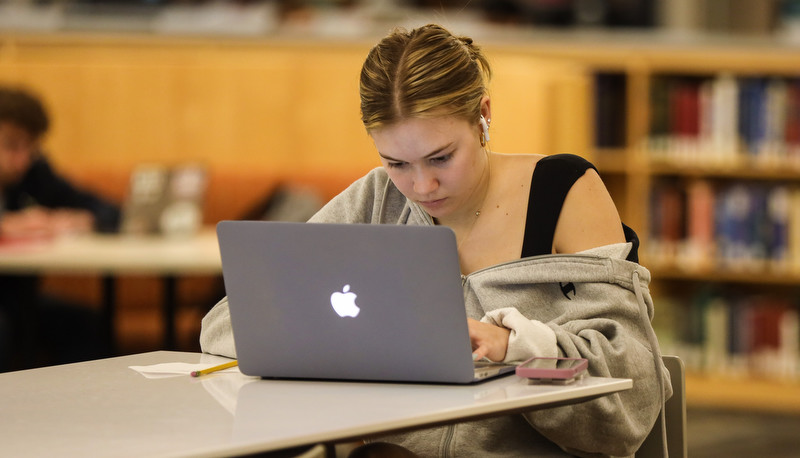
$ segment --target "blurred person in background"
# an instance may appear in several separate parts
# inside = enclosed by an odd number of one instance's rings
[[[41,149],[41,142],[50,125],[49,117],[42,103],[37,96],[27,90],[0,85],[0,244],[20,243],[91,231],[112,232],[117,230],[120,218],[118,206],[92,193],[77,187],[55,171]],[[38,293],[38,277],[0,274],[0,372],[46,364],[65,363],[102,356],[106,350],[102,348],[100,336],[100,320],[89,307],[65,303],[56,299],[43,296]]]

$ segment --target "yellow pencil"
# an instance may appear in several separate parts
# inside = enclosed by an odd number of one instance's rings
[[[197,377],[219,371],[229,368],[234,367],[238,365],[238,361],[234,360],[226,363],[215,366],[205,369],[191,372],[191,377]]]

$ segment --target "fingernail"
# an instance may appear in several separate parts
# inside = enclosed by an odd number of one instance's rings
[[[475,353],[473,353],[472,356],[473,361],[475,361],[479,359],[479,356]]]

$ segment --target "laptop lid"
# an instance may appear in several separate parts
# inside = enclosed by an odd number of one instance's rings
[[[243,373],[262,377],[456,383],[472,383],[474,375],[455,237],[449,227],[349,224],[317,224],[259,221],[222,221],[217,226],[226,291],[228,298],[239,366]]]

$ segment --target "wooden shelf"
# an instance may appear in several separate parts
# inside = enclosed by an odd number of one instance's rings
[[[735,379],[719,375],[686,374],[686,388],[687,406],[692,407],[706,407],[739,410],[773,412],[796,414],[800,413],[800,384],[796,381],[777,381],[751,378]]]
[[[643,261],[643,265],[649,269],[654,280],[678,280],[702,282],[777,285],[800,286],[800,273],[772,271],[767,268],[755,270],[731,270],[722,268],[692,269],[685,269],[654,264]]]
[[[783,181],[800,180],[800,167],[794,164],[776,165],[768,165],[750,164],[745,161],[741,164],[721,165],[697,163],[698,164],[658,161],[654,161],[649,164],[649,174],[656,176],[680,176],[694,178],[716,178],[744,180]]]

